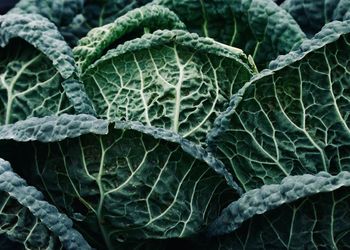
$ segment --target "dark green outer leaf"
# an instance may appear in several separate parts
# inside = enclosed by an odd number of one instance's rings
[[[207,1],[191,0],[180,1],[172,0],[156,0],[151,3],[164,6],[175,12],[186,25],[189,31],[197,33],[202,36],[210,37],[220,42],[243,49],[245,53],[252,56],[259,69],[266,68],[268,62],[274,59],[279,55],[288,53],[293,47],[298,45],[306,36],[295,21],[290,15],[271,0],[211,0]]]
[[[82,73],[94,62],[100,58],[108,47],[115,43],[124,36],[129,33],[142,30],[142,35],[144,32],[143,28],[151,31],[159,29],[185,29],[184,25],[174,13],[168,9],[160,6],[145,6],[131,11],[107,25],[93,29],[87,34],[87,36],[81,39],[78,46],[74,48],[74,57],[75,55],[77,65]]]
[[[7,13],[14,14],[39,14],[47,18],[52,22],[56,24],[59,29],[61,26],[70,24],[75,16],[79,13],[81,13],[83,8],[84,0],[44,0],[46,1],[40,0],[21,0]]]
[[[76,45],[78,39],[87,33],[81,31],[81,23],[83,22],[81,14],[83,10],[84,0],[22,0],[17,3],[15,7],[8,12],[12,14],[39,14],[47,18],[56,25],[60,32],[67,42],[72,47]]]
[[[35,216],[24,206],[19,203],[15,198],[11,197],[8,193],[1,191],[0,194],[0,233],[6,238],[14,242],[12,245],[14,249],[56,249],[62,249],[63,247],[58,237],[54,234]],[[1,249],[5,246],[1,243],[0,243]]]
[[[63,114],[59,116],[49,116],[42,118],[30,118],[24,121],[20,121],[14,124],[0,126],[0,140],[13,140],[19,142],[37,141],[42,142],[54,142],[61,141],[67,138],[75,138],[85,134],[107,135],[109,130],[108,131],[109,122],[87,114],[73,115]],[[125,122],[115,121],[115,129],[131,129],[151,136],[156,139],[160,139],[166,141],[173,142],[180,145],[183,150],[194,158],[205,162],[219,174],[225,177],[226,181],[232,188],[237,189],[238,194],[242,194],[242,191],[232,179],[231,175],[227,171],[222,163],[218,161],[209,153],[199,146],[189,141],[184,139],[179,135],[171,131],[142,125],[141,123],[135,122]]]
[[[61,84],[63,80],[56,68],[52,64],[49,58],[32,46],[23,40],[17,38],[11,40],[9,44],[4,48],[0,48],[0,124],[7,124],[26,119],[27,117],[36,116],[40,117],[52,114],[58,114],[64,112],[74,112],[68,100],[64,89]]]
[[[83,83],[76,79],[79,77],[72,77],[62,82],[63,89],[66,91],[65,93],[72,104],[74,108],[75,112],[75,114],[88,114],[96,116],[96,112],[93,107],[93,105],[91,101],[87,95]]]
[[[106,24],[114,22],[117,18],[138,7],[142,6],[150,0],[109,0],[103,1],[93,0],[89,0],[85,1],[83,9],[81,13],[75,16],[71,23],[69,25],[61,27],[60,28],[61,33],[72,47],[76,46],[80,38],[85,36],[90,30],[96,27],[102,26]]]
[[[171,130],[196,143],[204,143],[207,132],[211,129],[214,120],[219,112],[224,110],[231,95],[241,88],[245,82],[250,79],[255,69],[251,62],[240,49],[234,48],[217,42],[212,39],[199,37],[195,34],[180,30],[160,30],[151,34],[147,34],[140,38],[134,39],[108,51],[105,55],[89,67],[81,77],[85,85],[87,93],[92,100],[98,116],[110,120],[117,118],[123,120],[139,121],[148,125]]]
[[[343,187],[331,192],[320,193],[286,204],[281,205],[277,208],[255,216],[242,224],[237,230],[230,234],[214,238],[206,244],[207,248],[211,250],[216,249],[226,250],[235,249],[245,249],[249,250],[256,249],[291,249],[296,250],[315,249],[349,249],[350,245],[350,204],[349,187]]]
[[[72,221],[65,215],[59,212],[57,208],[44,201],[42,193],[41,193],[33,187],[27,185],[26,181],[14,173],[9,163],[1,159],[0,160],[0,190],[6,192],[24,206],[28,208],[34,216],[38,217],[48,228],[58,236],[67,250],[84,249],[91,249],[79,232],[72,228]]]
[[[0,36],[0,41],[2,45],[7,47],[0,49],[0,72],[1,76],[0,87],[2,91],[0,95],[1,99],[0,113],[4,117],[0,123],[7,124],[33,116],[39,117],[67,112],[73,112],[71,104],[77,113],[84,113],[95,114],[91,102],[85,92],[84,87],[76,78],[73,74],[75,67],[71,49],[67,45],[53,24],[43,17],[38,15],[28,14],[8,14],[0,18],[1,25]]]
[[[206,225],[215,218],[227,202],[238,198],[240,191],[222,164],[201,148],[169,131],[147,127],[137,123],[117,123],[106,130],[107,122],[85,115],[72,116],[64,115],[58,117],[34,118],[11,125],[0,127],[0,155],[12,161],[22,176],[36,184],[41,183],[41,187],[53,201],[57,205],[79,221],[77,223],[82,232],[93,245],[103,248],[115,249],[114,244],[124,241],[153,238],[163,239],[175,237],[188,237],[203,230]],[[22,152],[22,159],[15,158],[13,147]],[[25,162],[29,167],[23,168]]]
[[[350,48],[349,44],[350,22],[335,22],[328,25],[311,40],[307,40],[296,50],[285,56],[281,56],[270,64],[271,70],[264,71],[247,84],[232,98],[230,108],[216,120],[215,127],[208,136],[210,148],[227,166],[231,166],[235,176],[246,190],[259,187],[263,184],[279,183],[281,179],[288,175],[298,175],[308,173],[316,173],[323,170],[334,174],[350,169],[350,145],[349,94],[347,86],[350,78],[349,71],[349,62]]]
[[[337,20],[342,21],[349,20],[350,18],[350,2],[347,0],[340,0],[340,1],[336,9],[333,14],[333,20]]]
[[[302,198],[324,192],[330,192],[340,188],[350,186],[350,172],[342,171],[338,175],[333,176],[326,172],[320,172],[315,175],[287,176],[289,177],[284,178],[280,184],[265,185],[258,189],[251,190],[245,193],[239,200],[235,201],[222,211],[222,213],[219,218],[215,220],[213,224],[209,227],[208,232],[210,236],[215,236],[230,233],[240,227],[242,223],[256,215],[262,214],[270,210],[277,208],[283,204],[290,203]]]
[[[89,30],[96,27],[105,25],[106,24],[114,22],[117,18],[136,8],[141,7],[151,0],[108,0],[102,1],[96,0],[92,0],[85,3],[83,11],[83,15],[86,20],[84,26],[85,28]]]
[[[91,133],[103,135],[108,133],[108,122],[89,115],[70,115],[64,114],[60,116],[49,116],[42,118],[37,118],[35,117],[9,125],[0,126],[0,134],[2,139],[12,140],[25,142],[30,141],[37,141],[44,142],[61,141],[67,138],[73,138],[85,134]]]
[[[38,49],[49,58],[57,69],[61,76],[65,79],[69,78],[75,70],[74,61],[71,49],[69,47],[64,41],[54,24],[50,23],[47,19],[39,15],[31,14],[26,15],[24,14],[8,14],[0,17],[0,46],[5,47],[12,38],[19,37],[23,39]]]
[[[306,34],[311,37],[320,30],[326,24],[330,22],[335,20],[344,21],[350,18],[350,1],[346,0],[320,0],[316,1],[312,0],[287,0],[280,6],[292,15]]]

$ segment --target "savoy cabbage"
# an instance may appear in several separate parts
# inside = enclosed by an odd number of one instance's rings
[[[308,0],[141,0],[21,0],[0,18],[0,249],[110,249],[350,249],[350,65],[350,0]]]

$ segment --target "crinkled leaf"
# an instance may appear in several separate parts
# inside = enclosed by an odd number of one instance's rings
[[[132,120],[139,121],[151,126],[160,127],[174,131],[195,142],[203,143],[206,135],[218,113],[224,110],[229,99],[251,76],[254,72],[254,68],[241,50],[216,42],[212,39],[199,37],[195,34],[179,30],[162,30],[127,42],[110,51],[87,69],[81,78],[99,116],[108,119]]]
[[[85,88],[82,82],[77,79],[79,77],[72,77],[62,82],[62,86],[67,96],[74,108],[75,112],[75,114],[85,114],[96,115],[96,113],[93,107],[93,105],[91,101],[87,95],[85,91]]]
[[[259,69],[265,68],[270,61],[274,59],[279,55],[288,53],[292,48],[300,43],[305,36],[296,22],[290,15],[271,0],[212,0],[208,1],[190,0],[181,1],[173,0],[154,0],[152,3],[161,5],[167,7],[175,12],[186,25],[189,30],[203,36],[210,37],[220,42],[243,49],[246,54],[252,55]]]
[[[79,232],[72,228],[73,223],[67,216],[59,212],[57,208],[44,201],[43,194],[33,187],[27,185],[26,181],[13,172],[10,164],[2,159],[0,159],[0,191],[2,195],[0,201],[1,206],[0,219],[0,233],[6,233],[9,238],[16,241],[22,241],[27,249],[59,249],[60,247],[54,241],[48,232],[48,227],[54,235],[58,237],[67,250],[82,249],[91,249]]]
[[[39,117],[67,112],[72,113],[72,106],[80,113],[92,113],[93,108],[85,93],[84,88],[78,81],[72,81],[73,73],[75,70],[74,61],[71,50],[57,30],[54,25],[45,18],[38,15],[29,14],[25,15],[12,14],[8,14],[0,17],[0,43],[3,48],[0,48],[0,124],[6,124],[15,122],[33,116]]]
[[[60,34],[54,24],[50,22],[45,18],[39,15],[33,14],[8,14],[0,17],[0,45],[2,48],[9,44],[10,39],[18,37],[24,40],[39,50],[49,58],[61,76],[65,79],[69,78],[73,73],[75,69],[74,62],[71,49],[69,47],[65,42]]]
[[[320,172],[315,175],[306,174],[299,176],[289,176],[284,178],[280,184],[265,185],[258,189],[251,190],[243,194],[243,195],[239,200],[235,201],[225,208],[219,218],[215,220],[213,224],[208,228],[209,235],[214,236],[226,234],[230,233],[240,227],[242,223],[256,215],[265,213],[265,212],[276,208],[284,204],[293,202],[299,199],[303,198],[323,192],[328,192],[333,191],[342,187],[346,187],[350,186],[350,172],[342,171],[338,175],[333,176],[326,172]]]
[[[67,25],[72,22],[73,18],[79,13],[81,13],[83,5],[84,0],[44,0],[46,1],[40,0],[20,0],[8,13],[15,14],[39,14],[47,18],[54,23],[59,27],[63,25]]]
[[[76,32],[74,28],[80,27],[79,16],[83,10],[84,0],[26,0],[22,0],[17,3],[15,7],[9,11],[9,13],[16,14],[39,14],[47,18],[56,25],[67,42],[72,46],[74,46],[79,38],[76,36]]]
[[[26,42],[17,39],[12,41],[4,48],[0,48],[0,124],[7,124],[33,116],[45,116],[51,114],[57,114],[63,112],[71,112],[71,106],[61,85],[63,79],[55,67],[53,67],[52,62],[41,52]]]
[[[310,37],[317,33],[325,24],[335,20],[344,21],[350,18],[350,0],[291,0],[287,0],[280,6],[291,14],[298,23],[305,33]]]
[[[82,72],[92,63],[100,58],[106,51],[106,49],[113,45],[114,46],[122,39],[126,36],[129,40],[132,37],[140,37],[147,29],[147,32],[152,32],[159,29],[185,29],[184,25],[173,12],[166,8],[159,6],[145,6],[131,11],[113,22],[101,27],[93,29],[89,32],[87,36],[80,40],[78,46],[74,48],[74,55],[78,66]]]
[[[86,27],[90,29],[110,23],[114,22],[114,20],[132,10],[133,9],[140,7],[151,0],[106,0],[102,1],[98,0],[91,0],[86,3],[84,7],[83,14],[86,20]]]
[[[88,0],[90,1],[85,1],[82,12],[76,16],[70,24],[61,28],[62,33],[65,37],[73,45],[77,44],[79,38],[83,37],[92,29],[115,21],[119,17],[134,9],[140,7],[151,0],[106,0],[102,1],[96,0]]]
[[[350,245],[350,198],[349,194],[350,172],[343,172],[336,176],[320,173],[315,176],[310,175],[287,177],[281,185],[264,186],[260,189],[249,191],[239,200],[228,207],[211,229],[216,233],[230,232],[240,224],[243,224],[232,233],[211,239],[211,243],[207,243],[208,249],[298,249],[348,249]],[[251,219],[245,220],[253,215]]]
[[[12,242],[7,243],[18,248],[12,247],[12,249],[61,249],[61,244],[58,238],[50,232],[48,228],[25,207],[20,204],[17,200],[9,195],[5,192],[0,192],[0,234],[4,234],[2,236]],[[3,244],[8,245],[0,241],[1,250],[3,248]]]
[[[177,237],[187,237],[202,231],[205,226],[215,218],[228,201],[236,199],[240,191],[221,163],[201,148],[169,131],[144,126],[138,123],[116,123],[109,126],[107,122],[87,115],[63,115],[59,117],[32,118],[15,124],[0,127],[0,156],[12,161],[14,168],[31,183],[39,184],[55,204],[77,220],[82,233],[95,245],[104,248],[114,249],[118,242],[138,239],[153,238],[163,239]],[[16,156],[14,149],[21,152],[21,159]]]
[[[350,105],[350,94],[348,86],[350,79],[350,66],[349,62],[350,48],[350,21],[346,22],[335,22],[325,26],[323,30],[311,40],[305,41],[300,48],[285,56],[281,56],[270,64],[271,70],[264,71],[244,87],[232,98],[230,108],[215,121],[215,127],[211,132],[208,138],[211,150],[230,168],[245,190],[259,187],[263,184],[279,183],[282,178],[288,175],[295,175],[325,171],[335,174],[343,170],[350,170],[350,121],[349,117]]]

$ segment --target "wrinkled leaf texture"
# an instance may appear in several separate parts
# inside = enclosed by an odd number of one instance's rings
[[[175,12],[186,25],[189,31],[199,34],[201,36],[210,37],[222,43],[240,48],[248,55],[252,56],[259,70],[265,69],[269,62],[274,59],[279,55],[288,53],[293,47],[299,45],[305,37],[305,35],[293,18],[286,11],[281,8],[271,0],[210,0],[206,1],[192,0],[179,1],[173,0],[155,0],[151,3],[164,6]]]
[[[281,56],[270,64],[270,70],[264,71],[248,83],[232,98],[230,107],[215,122],[215,127],[208,137],[210,150],[229,167],[234,175],[245,190],[257,188],[265,184],[279,183],[286,175],[314,174],[324,171],[334,174],[349,170],[350,164],[349,158],[350,148],[349,112],[350,108],[348,86],[350,79],[349,71],[350,37],[350,22],[335,22],[327,24],[312,40],[307,40],[296,50],[285,56]]]
[[[241,192],[221,163],[214,158],[200,147],[182,138],[173,132],[144,126],[139,123],[111,123],[86,115],[62,115],[58,117],[33,118],[13,124],[0,127],[0,156],[11,162],[15,170],[31,184],[38,186],[50,198],[51,202],[76,220],[77,227],[90,243],[96,247],[114,249],[119,243],[145,239],[162,239],[193,236],[204,230],[206,225],[216,218],[221,210],[227,203],[236,199]],[[22,153],[20,158],[15,154],[19,151]]]

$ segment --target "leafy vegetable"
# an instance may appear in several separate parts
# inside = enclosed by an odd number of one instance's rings
[[[78,232],[72,228],[72,223],[70,219],[63,214],[59,213],[57,209],[43,200],[43,195],[33,187],[27,186],[26,181],[21,178],[12,172],[10,164],[0,158],[0,191],[5,192],[10,196],[1,197],[6,201],[2,205],[2,209],[4,209],[11,197],[15,198],[19,203],[25,207],[38,219],[56,235],[59,237],[66,249],[90,249],[90,247]],[[30,238],[35,236],[37,228],[33,227],[33,229],[29,232],[26,240],[30,240]],[[26,216],[25,214],[19,216],[19,223],[23,223],[21,216]],[[46,231],[40,231],[41,234]],[[18,226],[23,227],[23,224]],[[38,224],[37,220],[36,224]],[[38,227],[40,227],[39,223]],[[39,235],[35,237],[41,236]]]
[[[287,0],[280,6],[291,14],[308,36],[312,36],[316,33],[321,30],[324,25],[332,21],[337,20],[343,21],[344,20],[350,19],[350,2],[347,0],[333,0],[329,1],[323,0],[316,1],[310,0]]]
[[[292,176],[284,178],[280,184],[275,184],[263,186],[262,188],[249,191],[244,194],[239,200],[232,203],[226,208],[224,210],[222,214],[212,225],[209,229],[209,233],[212,235],[218,235],[232,232],[240,226],[242,222],[253,217],[255,214],[262,214],[279,206],[282,204],[289,203],[309,195],[313,195],[317,193],[333,191],[343,186],[350,186],[350,173],[345,171],[336,176],[332,176],[326,172],[320,172],[315,175]]]
[[[86,99],[86,95],[82,85],[77,82],[69,80],[65,82],[64,80],[71,78],[75,69],[72,52],[54,26],[46,19],[38,15],[27,14],[29,15],[8,14],[0,18],[0,45],[4,48],[0,50],[0,124],[7,124],[33,116],[43,116],[53,114],[59,114],[63,112],[72,112],[72,105],[79,111],[81,105],[87,106],[90,104],[81,104],[79,99]],[[84,109],[92,110],[91,105]]]
[[[316,249],[320,248],[345,249],[349,248],[349,221],[350,211],[348,194],[350,173],[345,171],[335,176],[331,176],[327,173],[323,172],[313,175],[286,177],[280,185],[271,185],[247,192],[241,199],[231,204],[211,227],[211,233],[218,234],[232,232],[234,228],[240,227],[235,232],[213,240],[210,245],[210,249]],[[246,218],[252,218],[245,222]]]
[[[180,19],[184,21],[190,31],[207,37],[211,37],[220,42],[243,49],[246,54],[252,55],[259,69],[264,69],[268,62],[280,55],[288,53],[293,47],[299,44],[303,40],[305,36],[293,18],[281,8],[270,0],[238,0],[234,1],[224,0],[211,0],[207,1],[187,0],[182,1],[168,0],[154,0],[153,3],[167,7],[179,15]]]
[[[54,0],[56,1],[51,0],[47,1],[37,0],[22,0],[17,3],[15,7],[9,11],[9,13],[16,14],[39,14],[47,18],[59,27],[70,24],[75,16],[82,11],[84,0]]]
[[[145,124],[172,130],[193,141],[203,143],[207,132],[211,127],[217,113],[223,110],[232,93],[236,92],[253,73],[254,69],[242,51],[220,44],[210,39],[204,38],[182,31],[172,30],[174,31],[157,31],[153,34],[129,41],[113,50],[109,50],[106,55],[99,59],[86,70],[82,76],[88,94],[92,100],[98,115],[103,118],[112,119],[116,117],[123,120],[130,120],[141,121]]]
[[[350,16],[348,0],[205,0],[140,0],[20,0],[16,6],[0,18],[0,249],[56,250],[63,249],[129,250],[208,249],[350,249],[350,201],[348,193],[350,181]]]
[[[103,1],[97,0],[93,0],[91,1],[87,1],[84,6],[83,15],[86,21],[86,25],[89,30],[95,27],[102,26],[106,24],[111,23],[121,16],[136,8],[140,7],[150,1],[148,0],[107,0]]]
[[[68,43],[73,47],[76,45],[79,39],[87,34],[90,29],[113,22],[116,18],[125,14],[129,11],[133,9],[141,6],[148,2],[147,0],[130,1],[122,0],[72,0],[22,0],[8,13],[21,14],[39,14],[47,18],[56,25]]]
[[[159,28],[168,29],[185,29],[184,25],[174,13],[165,8],[158,6],[148,6],[142,8],[136,9],[117,19],[114,22],[98,28],[92,29],[88,34],[88,35],[79,41],[79,45],[74,50],[76,61],[82,72],[84,72],[89,65],[101,57],[105,52],[108,47],[117,43],[119,39],[123,38],[123,36],[130,35],[129,33],[139,33],[133,35],[137,37],[141,35],[146,31],[149,32]]]
[[[63,116],[57,117],[34,118],[11,125],[0,127],[0,156],[12,162],[16,170],[32,183],[41,183],[41,188],[55,204],[72,216],[77,215],[89,239],[95,237],[94,245],[100,244],[94,235],[100,235],[108,248],[113,249],[114,242],[133,239],[187,237],[199,231],[218,214],[224,204],[237,198],[234,188],[241,192],[221,164],[199,147],[183,139],[173,132],[143,126],[137,123],[116,123],[108,128],[108,122],[87,115]],[[23,153],[20,160],[16,155],[15,148]]]
[[[322,31],[311,40],[305,41],[299,49],[270,63],[271,70],[264,71],[247,84],[232,98],[230,108],[215,121],[216,126],[208,137],[211,151],[215,151],[218,158],[223,160],[226,166],[230,166],[232,171],[246,191],[264,184],[279,183],[282,178],[289,175],[298,175],[306,173],[315,174],[320,171],[326,171],[334,174],[344,170],[349,170],[349,141],[350,137],[349,122],[349,102],[347,86],[349,79],[348,63],[349,45],[349,22],[336,22],[325,26]]]

